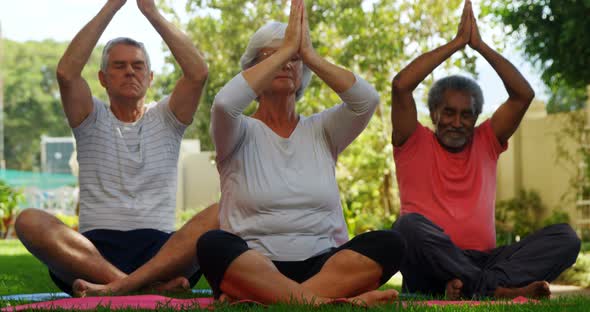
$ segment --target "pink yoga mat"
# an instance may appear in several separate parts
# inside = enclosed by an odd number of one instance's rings
[[[22,305],[11,307],[6,307],[1,310],[2,312],[9,311],[20,311],[28,309],[33,309],[50,310],[55,308],[59,308],[69,310],[93,310],[100,306],[106,306],[113,310],[120,309],[136,308],[147,309],[156,309],[160,307],[165,307],[177,310],[195,308],[206,308],[214,301],[213,298],[203,298],[177,299],[155,295],[139,295],[137,296],[123,296],[101,297],[71,298]]]
[[[183,309],[200,308],[207,308],[214,302],[213,298],[203,298],[177,299],[155,295],[141,295],[137,296],[97,297],[76,298],[62,299],[2,308],[1,312],[18,311],[29,309],[51,310],[57,308],[68,310],[92,310],[99,306],[103,306],[108,307],[113,310],[120,309],[138,308],[145,309],[155,309],[163,307],[179,310]],[[401,303],[405,306],[410,305],[425,305],[429,306],[446,305],[469,305],[473,306],[483,304],[520,304],[538,301],[522,297],[518,297],[510,301],[448,301],[440,300],[418,301],[406,301]],[[348,304],[344,299],[337,299],[333,303],[339,303]],[[245,300],[237,303],[256,303],[252,301]]]

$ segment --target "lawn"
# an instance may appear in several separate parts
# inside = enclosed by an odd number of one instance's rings
[[[0,242],[0,295],[24,293],[59,292],[60,290],[54,285],[49,276],[46,267],[26,250],[18,240],[6,240]]]
[[[59,292],[48,276],[46,267],[26,251],[22,245],[17,240],[0,241],[0,295],[24,293]],[[587,311],[590,304],[590,298],[580,297],[567,297],[520,305],[485,305],[473,307],[463,306],[440,306],[431,308],[420,305],[420,301],[411,301],[405,308],[396,303],[368,309],[372,311]],[[309,306],[293,305],[274,305],[267,308],[256,306],[237,306],[218,305],[217,309],[223,311],[332,311],[365,311],[365,309],[343,305],[335,306],[326,306],[313,308]],[[399,288],[399,280],[395,279],[386,287]],[[208,288],[203,278],[195,288]],[[0,301],[0,307],[4,307],[9,304],[13,305],[17,302],[6,302]],[[107,308],[98,310],[108,311]]]

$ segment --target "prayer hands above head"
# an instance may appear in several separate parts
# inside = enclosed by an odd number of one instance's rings
[[[471,25],[470,40],[468,44],[471,48],[477,51],[481,48],[483,42],[480,35],[479,29],[477,25],[477,22],[473,13],[472,11],[471,13]]]
[[[472,10],[472,5],[470,0],[466,0],[464,6],[457,34],[454,40],[461,42],[461,47],[465,47],[469,43],[471,39],[472,23],[473,19],[472,18],[473,13]]]
[[[307,63],[307,60],[314,56],[315,52],[310,35],[310,31],[309,27],[307,11],[303,2],[303,10],[302,23],[301,42],[300,46],[299,53],[304,63]]]
[[[158,10],[155,4],[155,1],[153,0],[137,0],[137,5],[140,11],[145,15],[145,14],[157,12]]]
[[[291,7],[288,25],[285,32],[285,36],[283,42],[283,47],[288,51],[290,55],[294,55],[299,52],[301,44],[302,33],[302,29],[303,7],[304,7],[303,0],[291,0]]]

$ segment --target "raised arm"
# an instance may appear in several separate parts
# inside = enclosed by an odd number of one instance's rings
[[[178,63],[184,75],[178,80],[169,100],[169,107],[175,115],[178,120],[185,124],[191,124],[193,116],[198,106],[202,91],[208,76],[208,68],[202,56],[197,49],[191,42],[190,38],[163,17],[155,5],[154,0],[137,0],[137,4],[140,10],[161,36],[164,41],[170,49],[175,59]]]
[[[247,83],[257,95],[260,95],[268,85],[270,85],[276,73],[286,64],[297,55],[301,40],[301,21],[303,13],[303,0],[291,0],[290,14],[288,23],[282,45],[269,57],[257,64],[249,68],[243,72],[243,76]]]
[[[301,41],[299,53],[304,63],[323,81],[332,89],[337,93],[341,93],[349,89],[355,82],[355,77],[353,73],[347,70],[329,62],[318,55],[313,47],[310,35],[307,13],[304,4],[303,7],[303,13],[301,27]]]
[[[299,53],[305,65],[311,70],[334,91],[338,94],[344,103],[340,106],[330,109],[324,113],[323,125],[331,144],[335,156],[342,152],[366,127],[376,108],[379,103],[379,94],[372,86],[362,79],[356,77],[351,71],[331,63],[317,54],[312,44],[306,10],[304,5],[303,10],[301,41]]]
[[[471,25],[471,2],[468,0],[465,3],[457,35],[453,40],[446,44],[422,55],[417,58],[396,75],[392,81],[392,107],[391,116],[393,128],[392,143],[395,146],[402,146],[414,131],[417,125],[417,113],[415,101],[412,94],[415,89],[433,70],[457,51],[462,49],[466,46],[470,39]]]
[[[56,72],[64,111],[68,120],[70,127],[74,128],[81,124],[84,119],[93,111],[93,105],[91,92],[87,82],[83,79],[81,74],[84,67],[88,61],[95,46],[98,40],[117,11],[125,4],[126,0],[109,0],[92,20],[81,29],[71,42],[58,64]]]
[[[505,87],[509,97],[496,111],[493,115],[491,121],[492,128],[496,136],[501,144],[506,143],[518,127],[535,94],[529,83],[513,65],[507,60],[481,40],[475,17],[471,14],[472,18],[471,29],[471,37],[469,42],[469,46],[480,53],[494,69],[501,79]]]

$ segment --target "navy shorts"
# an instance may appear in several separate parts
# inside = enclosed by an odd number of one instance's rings
[[[81,234],[89,239],[94,245],[104,258],[124,273],[129,274],[134,271],[154,257],[170,237],[174,233],[168,233],[152,229],[141,229],[125,231],[98,229],[85,232]],[[49,270],[49,275],[56,285],[63,291],[71,295],[73,291],[71,285],[63,281]],[[199,270],[189,278],[191,288],[197,283],[201,275]]]

